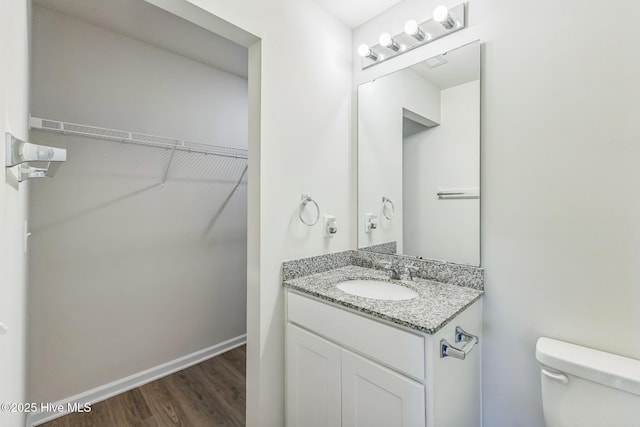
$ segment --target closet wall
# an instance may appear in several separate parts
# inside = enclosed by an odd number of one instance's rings
[[[246,176],[233,194],[247,161],[201,154],[176,152],[164,187],[160,185],[170,158],[168,150],[32,130],[30,137],[33,142],[68,148],[68,160],[53,178],[32,183],[30,202],[29,281],[30,336],[29,341],[30,401],[60,400],[240,336],[246,333]],[[188,58],[35,5],[33,13],[33,61],[31,114],[39,117],[241,148],[247,147],[247,77],[228,73]]]

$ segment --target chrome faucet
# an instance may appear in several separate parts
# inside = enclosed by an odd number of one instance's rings
[[[419,270],[419,268],[413,265],[405,265],[403,268],[392,263],[387,263],[383,265],[385,270],[389,272],[390,278],[393,280],[408,280],[413,281],[415,275]]]
[[[416,273],[419,271],[419,268],[413,265],[406,265],[405,268],[406,276],[407,276],[409,280],[413,281],[414,278]]]
[[[384,265],[385,271],[386,269],[389,273],[392,280],[401,280],[402,276],[400,268],[398,266],[394,266],[392,263],[388,263]]]

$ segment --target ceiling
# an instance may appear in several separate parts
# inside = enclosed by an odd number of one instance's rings
[[[34,0],[34,4],[57,12],[169,51],[245,78],[247,77],[247,49],[205,29],[154,6],[142,0]],[[353,29],[376,16],[402,0],[312,0]]]
[[[60,13],[172,52],[207,65],[220,69],[241,77],[247,78],[248,55],[247,49],[207,30],[141,0],[34,0],[35,4]]]
[[[313,0],[330,13],[335,16],[351,28],[354,28],[366,22],[391,7],[400,2],[402,0]]]

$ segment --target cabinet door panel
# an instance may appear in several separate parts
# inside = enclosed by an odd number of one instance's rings
[[[343,349],[342,354],[342,427],[425,427],[425,405],[424,386],[384,367]]]
[[[287,427],[341,427],[341,348],[319,337],[293,325],[287,324],[286,364],[286,388],[287,400],[286,417]]]

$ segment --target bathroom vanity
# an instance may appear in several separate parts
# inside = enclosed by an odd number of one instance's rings
[[[339,268],[286,281],[286,418],[288,427],[342,426],[417,427],[480,426],[480,376],[481,290],[423,279],[391,281],[387,272],[353,265]],[[358,296],[341,290],[337,285],[358,279],[386,282],[413,290],[417,294],[413,298],[396,301]]]
[[[481,343],[481,299],[485,281],[480,262],[480,41],[475,41],[358,86],[358,151],[357,250],[288,262],[283,265],[283,282],[286,288],[286,421],[287,427],[468,427],[481,425],[480,347]],[[309,196],[303,196],[300,216]],[[315,204],[318,220],[321,209]],[[303,225],[313,226],[301,217]]]

